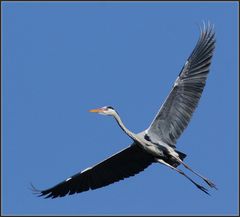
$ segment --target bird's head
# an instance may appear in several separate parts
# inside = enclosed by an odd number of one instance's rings
[[[114,116],[112,115],[116,114],[116,112],[113,107],[109,106],[103,106],[105,107],[94,109],[88,111],[91,112],[97,113],[103,115],[109,115]]]

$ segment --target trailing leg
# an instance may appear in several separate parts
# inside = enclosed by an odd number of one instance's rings
[[[211,188],[215,188],[217,191],[217,188],[215,184],[211,181],[200,174],[191,169],[188,165],[184,163],[181,159],[177,158],[176,159],[179,163],[183,164],[184,167],[188,169],[196,175],[203,179]]]
[[[181,170],[176,168],[169,164],[164,161],[165,160],[160,159],[156,159],[157,161],[158,162],[163,164],[178,172],[179,173],[184,176],[194,184],[194,185],[205,193],[209,195],[210,195],[208,192],[208,190],[194,181]]]

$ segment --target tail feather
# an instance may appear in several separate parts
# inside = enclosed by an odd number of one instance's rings
[[[186,154],[179,151],[175,150],[179,155],[179,156],[182,161],[187,155]]]
[[[177,167],[181,164],[177,161],[176,160],[174,157],[170,156],[169,156],[165,159],[164,159],[166,162],[176,168]],[[186,154],[179,151],[175,150],[178,154],[180,159],[183,161],[184,159],[187,155]]]

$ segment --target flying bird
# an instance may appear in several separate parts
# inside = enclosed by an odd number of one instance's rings
[[[201,31],[200,36],[194,49],[184,65],[175,81],[169,94],[150,125],[146,130],[136,134],[127,129],[123,123],[117,111],[112,106],[105,106],[101,108],[89,110],[92,112],[104,115],[113,116],[120,127],[133,141],[131,145],[99,163],[80,172],[68,178],[62,182],[46,190],[38,190],[32,185],[33,190],[40,196],[47,198],[55,198],[82,192],[103,187],[128,177],[133,176],[144,170],[153,163],[160,163],[172,169],[185,177],[190,181],[198,188],[209,195],[208,189],[197,183],[177,167],[181,164],[196,175],[206,182],[209,187],[217,189],[215,184],[211,181],[195,171],[187,165],[184,161],[186,154],[176,150],[176,143],[178,139],[188,125],[193,113],[197,106],[205,85],[209,70],[216,42],[213,25],[209,24],[206,27],[205,23]]]

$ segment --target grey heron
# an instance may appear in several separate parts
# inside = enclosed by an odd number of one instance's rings
[[[62,182],[46,190],[39,190],[32,186],[34,191],[40,196],[47,198],[55,198],[82,192],[103,187],[128,177],[133,176],[145,169],[153,163],[160,163],[170,168],[184,176],[198,188],[209,195],[208,189],[197,183],[177,167],[182,164],[186,168],[202,179],[212,188],[217,189],[214,183],[189,167],[184,161],[186,154],[176,150],[176,142],[187,126],[197,106],[207,79],[215,46],[215,33],[212,25],[209,24],[201,29],[200,36],[195,47],[181,70],[175,81],[169,94],[150,125],[146,130],[136,134],[127,129],[123,123],[119,115],[113,107],[109,106],[105,106],[101,108],[89,110],[98,114],[113,116],[120,127],[133,141],[131,145],[99,163],[80,172],[68,178]]]

